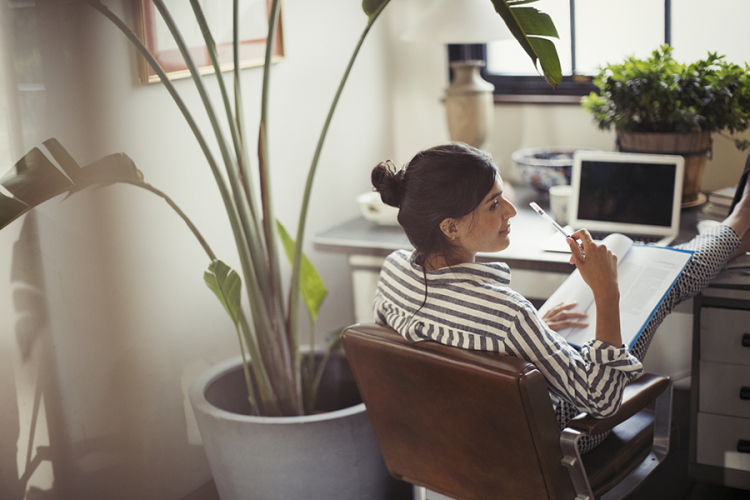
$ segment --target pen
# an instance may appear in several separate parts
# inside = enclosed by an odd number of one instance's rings
[[[534,202],[530,203],[531,208],[535,211],[541,216],[550,222],[554,227],[558,231],[567,238],[573,239],[571,235],[569,234],[553,219],[537,204]],[[582,245],[578,244],[580,249],[583,255],[583,250]]]

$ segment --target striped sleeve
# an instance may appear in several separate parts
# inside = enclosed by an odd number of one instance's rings
[[[642,372],[642,364],[628,352],[627,347],[618,348],[596,340],[590,342],[584,345],[580,352],[566,342],[560,335],[548,328],[532,307],[520,310],[512,328],[512,334],[508,336],[508,353],[522,358],[534,363],[546,379],[551,392],[574,405],[579,411],[588,413],[595,417],[606,417],[616,412],[621,402],[623,389],[627,383]]]

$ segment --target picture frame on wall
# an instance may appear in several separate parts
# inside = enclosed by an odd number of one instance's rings
[[[136,0],[135,5],[136,34],[160,64],[170,79],[188,78],[191,74],[166,24],[151,0]],[[263,65],[266,47],[266,41],[271,0],[244,0],[239,4],[240,12],[240,67],[245,68]],[[217,47],[221,71],[233,70],[233,0],[202,0],[201,5]],[[190,52],[201,74],[210,74],[215,72],[205,46],[204,40],[190,3],[185,0],[165,0],[165,4],[190,48]],[[143,84],[161,81],[159,77],[139,53],[138,58],[139,79]],[[273,51],[272,62],[278,62],[284,58],[282,19],[279,12],[279,23]]]

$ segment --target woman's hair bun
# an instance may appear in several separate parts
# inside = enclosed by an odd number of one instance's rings
[[[400,208],[404,194],[404,179],[405,169],[398,169],[392,161],[388,160],[377,165],[373,170],[371,176],[371,181],[375,191],[380,193],[382,201],[386,204],[395,207]]]

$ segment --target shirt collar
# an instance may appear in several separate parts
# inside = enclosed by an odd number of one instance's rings
[[[509,266],[503,262],[467,263],[450,266],[433,271],[425,269],[416,263],[417,252],[413,251],[410,257],[410,263],[413,270],[421,275],[425,273],[428,280],[459,280],[464,281],[468,279],[483,282],[494,281],[506,286],[510,284],[511,275]]]

